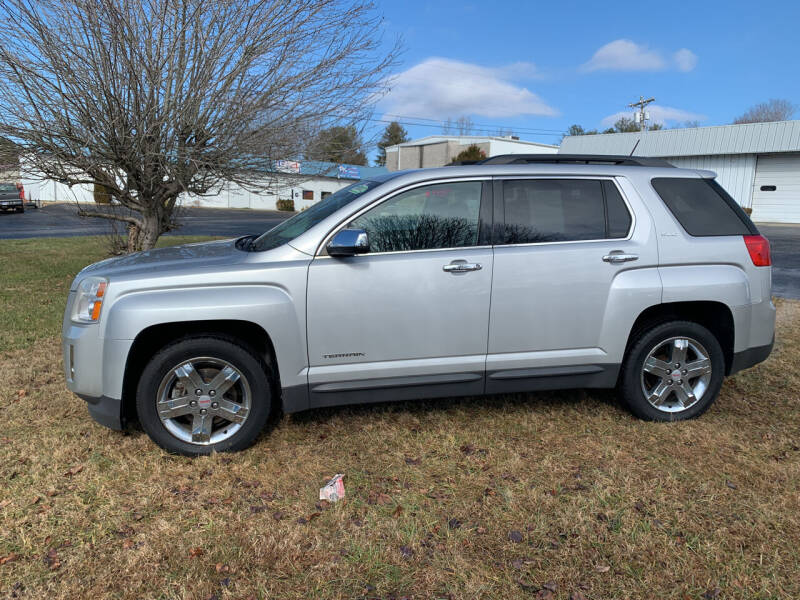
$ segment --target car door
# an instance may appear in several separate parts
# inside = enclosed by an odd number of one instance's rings
[[[340,228],[363,229],[369,234],[370,252],[350,257],[330,257],[322,250],[312,261],[308,275],[307,321],[309,361],[308,378],[311,406],[483,393],[493,258],[487,222],[491,220],[491,181],[487,179],[438,181],[397,190],[361,212]]]
[[[658,258],[652,223],[639,197],[625,199],[615,178],[508,178],[495,180],[495,256],[487,365],[487,393],[571,387],[608,387],[614,384],[629,328],[642,308],[660,302],[661,285],[656,270]],[[635,200],[638,210],[632,210],[631,200]]]

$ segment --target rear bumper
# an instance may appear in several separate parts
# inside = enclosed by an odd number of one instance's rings
[[[116,399],[104,396],[99,397],[95,397],[79,394],[77,395],[87,402],[89,413],[96,422],[111,429],[118,430],[123,430],[125,425],[124,419],[122,413],[122,403],[121,399]]]
[[[21,199],[10,199],[8,200],[0,200],[0,209],[9,209],[23,207],[25,202]]]
[[[750,368],[767,359],[773,349],[774,343],[774,336],[773,339],[769,344],[762,346],[750,348],[739,352],[734,353],[729,376],[742,370]]]

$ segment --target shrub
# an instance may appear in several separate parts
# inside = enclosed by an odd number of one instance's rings
[[[292,199],[278,199],[276,202],[276,208],[280,211],[295,211],[294,203]]]
[[[96,204],[102,204],[106,205],[111,203],[111,194],[108,188],[102,184],[94,183],[93,197]]]

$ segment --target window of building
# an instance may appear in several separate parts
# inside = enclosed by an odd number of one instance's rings
[[[400,194],[382,203],[351,222],[348,227],[367,230],[371,252],[403,251],[473,246],[477,245],[482,182],[457,182],[419,187]]]
[[[322,191],[321,194],[321,199],[323,200],[332,195],[332,192],[324,191]]]
[[[302,199],[305,200],[313,200],[314,198],[314,194],[313,190],[303,190],[302,193]]]

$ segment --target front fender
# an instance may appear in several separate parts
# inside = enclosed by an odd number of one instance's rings
[[[105,326],[102,332],[107,344],[112,340],[133,340],[143,331],[151,326],[190,321],[206,321],[229,320],[251,322],[260,326],[269,334],[274,347],[283,386],[302,385],[306,383],[301,373],[306,366],[304,298],[293,298],[286,289],[272,285],[226,285],[175,289],[132,291],[115,299],[105,316]],[[121,393],[123,376],[121,372],[112,385]]]

